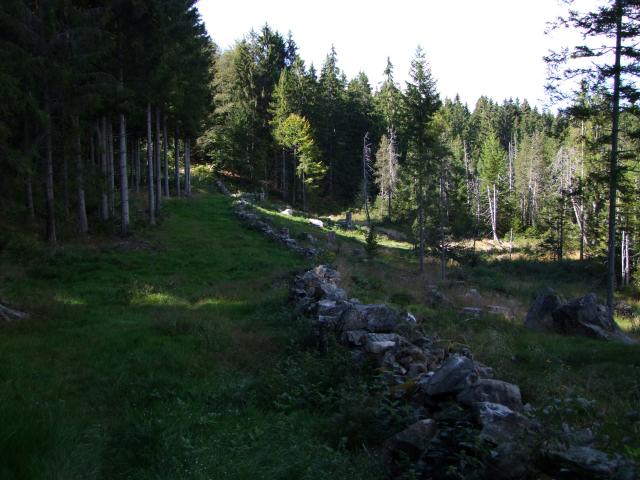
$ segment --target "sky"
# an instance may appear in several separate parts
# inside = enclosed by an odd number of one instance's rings
[[[380,84],[388,56],[394,66],[394,78],[403,87],[407,78],[411,59],[418,44],[423,48],[442,97],[453,98],[457,93],[472,109],[480,95],[486,95],[498,101],[508,98],[525,99],[543,109],[547,103],[544,91],[546,68],[543,58],[550,48],[558,48],[558,37],[545,35],[546,22],[553,20],[566,10],[558,0],[397,0],[393,1],[367,0],[239,0],[233,1],[199,0],[198,7],[210,36],[223,49],[230,47],[253,28],[258,30],[266,23],[286,37],[290,30],[306,65],[312,63],[319,69],[333,44],[337,50],[338,64],[350,80],[361,70],[366,73],[374,90]]]

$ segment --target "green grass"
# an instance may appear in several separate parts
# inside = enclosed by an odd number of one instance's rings
[[[286,304],[288,282],[292,272],[305,268],[307,261],[242,226],[232,217],[229,200],[217,195],[201,194],[189,200],[166,201],[160,226],[125,240],[96,239],[54,249],[29,247],[27,256],[17,248],[5,249],[0,256],[0,294],[3,300],[31,312],[29,321],[0,326],[0,479],[82,479],[91,478],[174,479],[178,478],[255,479],[378,478],[379,463],[361,447],[347,449],[328,409],[332,402],[287,401],[294,386],[306,393],[295,398],[306,399],[348,380],[348,372],[322,370],[323,360],[290,346],[304,332]],[[292,358],[301,365],[296,376],[286,372]],[[310,370],[318,371],[322,381],[307,378]]]

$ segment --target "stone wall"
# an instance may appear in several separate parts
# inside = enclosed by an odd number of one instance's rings
[[[622,458],[610,456],[593,448],[590,440],[570,432],[563,436],[551,438],[548,429],[535,419],[534,408],[524,403],[518,386],[496,378],[492,369],[476,360],[468,348],[454,350],[443,347],[436,336],[425,334],[409,312],[401,312],[384,304],[363,304],[347,295],[340,285],[340,274],[329,266],[321,265],[296,277],[291,288],[291,300],[297,312],[312,319],[321,345],[327,345],[326,339],[330,334],[353,352],[354,367],[363,356],[376,362],[392,390],[398,393],[398,398],[415,410],[417,421],[401,432],[390,432],[384,450],[392,479],[409,467],[417,478],[448,478],[445,458],[466,455],[475,462],[473,478],[502,479],[539,478],[542,472],[556,477],[590,479],[636,479],[634,466]],[[460,438],[463,429],[467,441],[451,440]]]

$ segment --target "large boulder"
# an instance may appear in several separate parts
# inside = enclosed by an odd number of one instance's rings
[[[599,302],[595,294],[591,293],[587,295],[579,298],[560,306],[552,312],[552,316],[555,330],[563,334],[588,336],[595,339],[619,341],[625,343],[635,343],[632,339],[623,333],[614,320],[610,320],[608,314],[607,307]]]
[[[524,324],[526,328],[536,331],[554,331],[552,313],[564,303],[562,298],[552,289],[547,287],[537,297],[526,316]]]
[[[617,341],[625,343],[637,343],[625,334],[614,321],[609,319],[607,307],[599,301],[596,295],[592,293],[568,302],[564,301],[554,290],[547,288],[538,296],[527,314],[524,325],[531,330],[542,331],[551,331],[567,335],[578,335],[597,339]]]
[[[446,362],[432,375],[419,382],[419,387],[420,391],[430,397],[452,395],[458,394],[470,385],[478,381],[478,377],[474,362],[470,359],[464,356],[455,355],[448,358]]]
[[[523,406],[519,386],[499,380],[491,379],[480,379],[476,382],[466,387],[457,397],[458,402],[466,406],[470,407],[479,402],[488,402],[500,404],[506,406],[515,411],[521,410]]]

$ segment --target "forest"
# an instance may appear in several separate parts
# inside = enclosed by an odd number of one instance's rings
[[[594,292],[604,298],[602,320],[634,344],[640,336],[640,84],[640,1],[604,0],[590,12],[578,11],[570,1],[565,17],[549,20],[548,29],[577,32],[582,43],[559,46],[547,55],[549,108],[541,109],[525,99],[479,97],[474,106],[439,94],[438,76],[421,46],[415,48],[406,82],[398,82],[392,58],[387,58],[382,82],[375,86],[363,71],[348,79],[333,45],[318,68],[302,59],[296,39],[264,24],[223,50],[207,30],[194,0],[4,0],[0,6],[0,316],[0,417],[0,477],[15,478],[549,478],[568,467],[568,478],[637,478],[629,465],[639,461],[640,353],[636,345],[620,345],[524,330],[522,319],[541,288],[551,286],[566,297]],[[379,377],[388,364],[355,373],[343,344],[326,353],[326,342],[287,303],[287,283],[312,263],[334,264],[357,298],[409,311],[423,329],[450,338],[444,358],[472,348],[502,376],[521,385],[523,396],[545,406],[529,416],[550,424],[554,438],[579,425],[596,433],[595,444],[618,460],[580,461],[544,446],[540,469],[550,476],[493,464],[481,447],[468,447],[467,427],[450,430],[463,447],[441,446],[437,458],[383,441],[418,418],[405,412],[416,400],[400,396]],[[302,241],[314,259],[303,259],[262,236],[259,230],[288,247]],[[450,421],[447,408],[427,402],[441,430]],[[558,397],[579,404],[571,414],[553,408]],[[397,382],[412,392],[427,375]],[[473,324],[458,321],[461,313],[477,319]],[[271,447],[281,455],[280,461],[268,460]],[[382,469],[376,451],[387,451]]]

